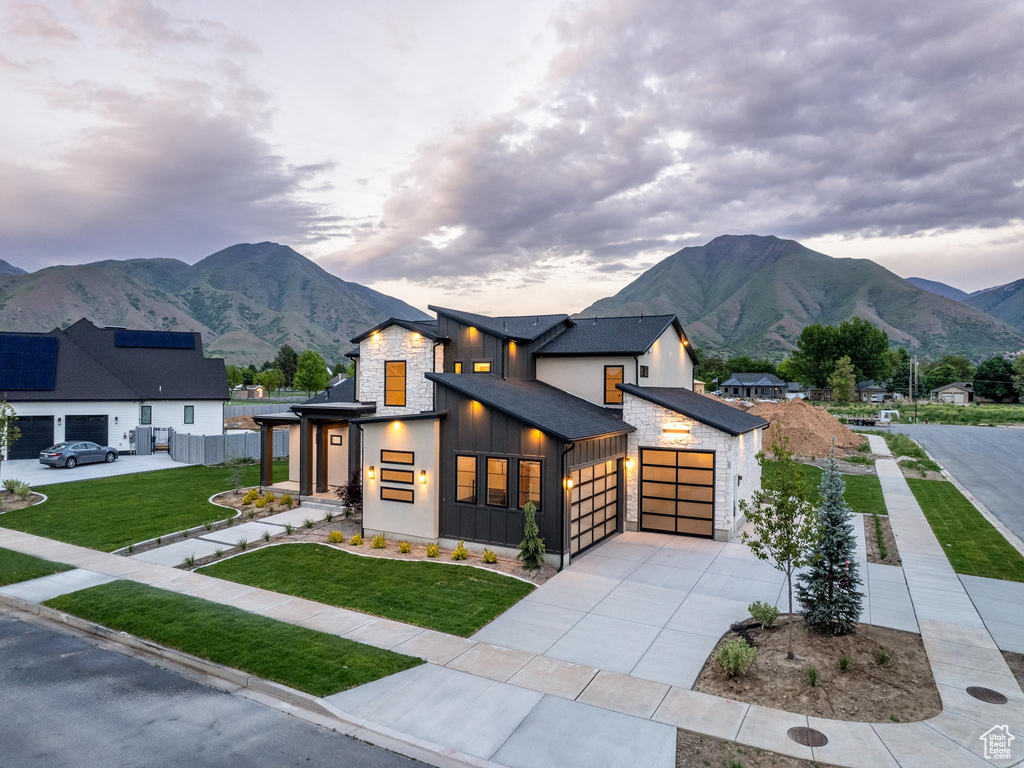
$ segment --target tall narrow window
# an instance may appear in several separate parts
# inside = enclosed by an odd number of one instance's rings
[[[466,504],[477,504],[477,462],[476,457],[468,456],[457,456],[457,491],[456,502]]]
[[[459,374],[463,373],[463,365],[461,361],[454,362],[454,373]]]
[[[519,501],[518,505],[521,509],[528,501],[532,501],[539,512],[541,503],[541,461],[519,460]]]
[[[487,373],[491,372],[491,364],[488,360],[488,362],[473,362],[473,373]]]
[[[152,422],[152,406],[145,405],[147,406],[141,406],[140,423],[143,425],[150,425]]]
[[[406,406],[406,361],[387,361],[385,365],[385,406]]]
[[[194,424],[194,405],[185,405],[184,408],[184,420],[183,418],[185,424]]]
[[[508,459],[487,458],[487,505],[506,507],[508,502]]]
[[[604,400],[605,404],[623,404],[622,391],[615,386],[624,382],[623,366],[604,366]]]
[[[639,365],[639,378],[649,378],[649,366],[645,365]]]

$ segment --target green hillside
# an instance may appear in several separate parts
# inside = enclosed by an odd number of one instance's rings
[[[1018,330],[1024,332],[1024,278],[1016,281],[973,293],[963,300],[967,304],[985,312],[999,319]]]
[[[926,357],[937,357],[948,352],[958,352],[976,360],[992,354],[1024,350],[1024,333],[975,308],[920,288],[867,259],[837,259],[811,250],[794,241],[774,237],[726,235],[698,247],[686,248],[661,261],[613,296],[599,300],[580,315],[609,315],[676,312],[698,346],[714,353],[782,356],[793,348],[803,326],[817,322],[835,324],[858,315],[886,331],[893,343],[907,346]]]

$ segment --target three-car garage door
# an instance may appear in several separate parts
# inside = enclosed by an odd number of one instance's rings
[[[656,448],[640,448],[639,506],[640,530],[708,537],[712,537],[714,532],[714,503],[715,455],[713,451],[703,451]]]
[[[15,422],[20,431],[20,436],[11,447],[9,459],[38,459],[39,452],[54,444],[54,416],[19,416]]]
[[[65,441],[90,441],[105,447],[108,443],[108,415],[68,415],[66,418]]]

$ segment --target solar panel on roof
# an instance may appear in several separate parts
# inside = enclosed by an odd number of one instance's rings
[[[135,347],[169,349],[195,349],[195,340],[192,333],[136,330],[117,330],[115,334],[115,346],[122,347]]]
[[[57,337],[11,334],[0,334],[0,390],[54,390],[55,381],[58,343]]]

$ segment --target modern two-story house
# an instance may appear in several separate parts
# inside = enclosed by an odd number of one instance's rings
[[[761,485],[757,459],[765,421],[693,390],[695,354],[682,326],[674,315],[573,319],[566,315],[490,317],[431,305],[436,321],[388,320],[354,338],[355,377],[309,401],[280,413],[256,416],[263,433],[262,485],[296,491],[303,497],[328,497],[354,473],[362,482],[364,532],[417,541],[466,542],[468,547],[512,554],[523,535],[523,505],[533,500],[549,562],[561,566],[619,530],[641,530],[727,540],[743,525],[738,503]],[[292,444],[288,479],[273,477],[270,431],[288,428]]]

